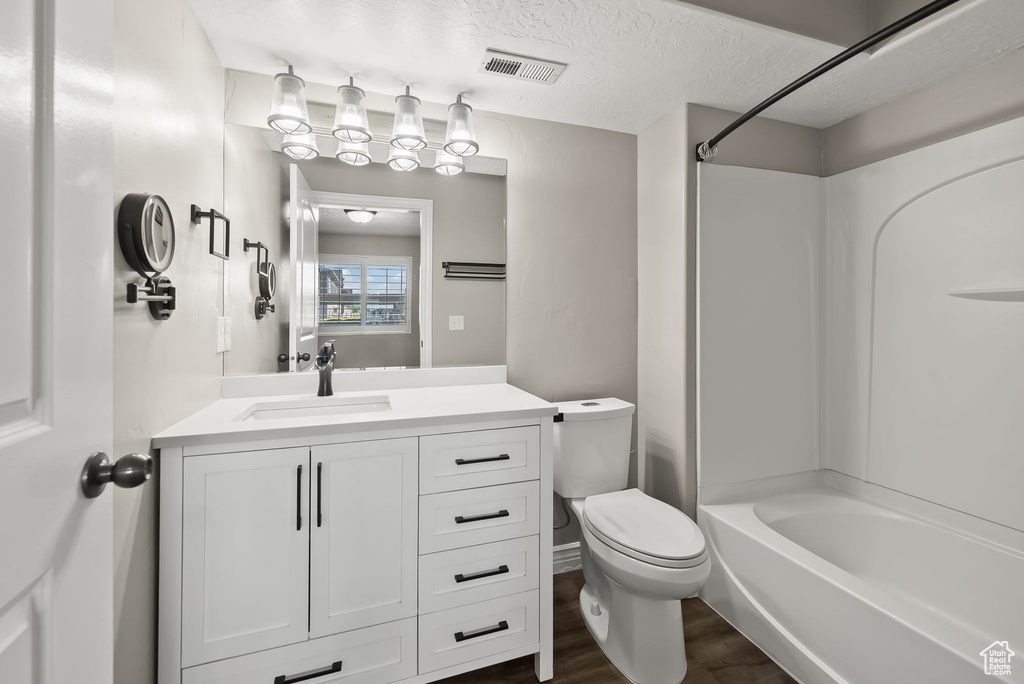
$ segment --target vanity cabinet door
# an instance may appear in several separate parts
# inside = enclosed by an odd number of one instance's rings
[[[183,466],[182,611],[182,668],[307,640],[309,544],[309,449],[305,447],[185,458]]]
[[[418,478],[417,438],[404,438],[312,447],[311,484],[313,491],[311,518],[310,631],[311,637],[319,637],[416,615]]]

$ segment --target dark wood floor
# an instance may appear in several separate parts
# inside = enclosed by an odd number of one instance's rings
[[[688,668],[684,684],[796,684],[793,680],[761,651],[699,599],[683,600],[683,610]],[[578,597],[583,584],[582,571],[555,575],[554,586],[554,684],[630,684],[628,680],[610,663],[589,634],[579,610]],[[537,684],[533,669],[533,655],[443,680],[440,684]]]

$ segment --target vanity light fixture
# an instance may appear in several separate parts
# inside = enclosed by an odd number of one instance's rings
[[[305,160],[314,159],[319,156],[319,151],[313,134],[309,133],[302,135],[286,135],[282,144],[282,151],[290,157],[297,160]]]
[[[412,171],[416,169],[421,165],[417,153],[412,150],[408,150],[397,147],[392,147],[390,151],[387,163],[393,170],[400,171]]]
[[[271,128],[287,135],[293,134],[298,135],[309,133],[313,130],[309,120],[308,110],[304,94],[305,81],[294,74],[294,68],[289,64],[287,73],[280,73],[275,76],[275,84],[271,110],[267,123]]]
[[[372,140],[367,114],[363,102],[365,92],[354,85],[354,78],[350,77],[349,84],[338,87],[338,101],[332,134],[343,143],[367,143]]]
[[[420,99],[410,94],[410,87],[406,86],[406,93],[396,97],[397,108],[395,113],[391,143],[392,147],[414,152],[427,146],[423,123],[419,108],[421,103]]]
[[[475,155],[480,150],[476,138],[472,115],[472,107],[462,102],[462,95],[458,94],[456,102],[449,106],[449,112],[444,147],[445,152],[460,157]]]
[[[465,165],[463,159],[459,156],[451,154],[443,150],[439,150],[436,154],[436,158],[434,170],[441,175],[452,176],[457,175],[465,171]]]
[[[375,216],[377,212],[373,210],[359,209],[344,209],[345,213],[351,221],[360,224],[369,223]]]
[[[355,166],[362,166],[371,163],[371,157],[367,143],[362,143],[340,142],[336,156],[337,159],[347,164]]]

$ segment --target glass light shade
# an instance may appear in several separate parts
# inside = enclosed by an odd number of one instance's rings
[[[364,224],[369,222],[373,219],[377,212],[372,210],[356,209],[345,209],[344,211],[350,220],[359,224]]]
[[[310,134],[302,135],[286,135],[282,144],[282,152],[294,159],[301,160],[315,159],[319,154],[314,135]]]
[[[396,97],[397,106],[394,121],[392,138],[390,142],[393,147],[411,151],[416,151],[424,148],[427,144],[421,115],[419,110],[420,100],[409,94],[410,87],[406,86],[406,94]]]
[[[336,156],[339,161],[355,166],[362,166],[371,163],[371,156],[367,143],[362,143],[340,142]]]
[[[289,65],[287,73],[280,73],[275,76],[275,86],[270,115],[267,120],[268,125],[275,130],[285,134],[294,134],[301,135],[312,131],[304,93],[304,80],[294,75],[293,68]]]
[[[411,171],[416,169],[421,165],[418,156],[415,151],[395,147],[391,147],[387,164],[393,169],[399,171]]]
[[[476,138],[472,115],[472,109],[469,105],[462,102],[462,96],[458,95],[457,102],[450,105],[444,146],[444,150],[450,154],[458,156],[471,156],[477,153],[479,148]]]
[[[461,157],[446,152],[442,150],[437,152],[435,163],[434,170],[440,174],[448,176],[453,176],[462,173],[465,169],[465,165]]]
[[[363,90],[353,85],[353,79],[350,78],[350,84],[338,87],[338,103],[332,132],[335,137],[344,143],[366,143],[372,140],[367,114],[363,102],[365,94]]]

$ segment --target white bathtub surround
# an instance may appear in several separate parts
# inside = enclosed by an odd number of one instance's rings
[[[996,639],[1024,644],[1024,583],[1024,533],[991,524],[961,513],[828,470],[770,478],[746,485],[703,489],[699,515],[712,555],[714,571],[702,589],[701,597],[802,682],[946,682],[1023,681],[1019,678],[993,678],[982,675],[980,651]]]
[[[712,572],[700,595],[800,681],[864,684],[886,681],[1024,681],[1024,669],[1002,679],[983,675],[981,651],[995,641],[1024,644],[1024,590],[1018,578],[1024,576],[1024,461],[1019,456],[1024,437],[1024,309],[1017,292],[1024,288],[1024,119],[1018,119],[826,179],[720,166],[701,165],[698,249],[698,518],[712,552]]]
[[[822,180],[814,176],[701,163],[699,167],[698,294],[698,481],[700,486],[761,478],[819,468],[819,255],[823,206]]]
[[[1024,435],[1024,353],[1024,301],[953,296],[964,291],[1012,290],[1024,287],[1024,122],[1021,118],[826,179],[828,206],[824,294],[823,382],[827,392],[822,417],[822,454],[823,466],[1024,531],[1024,459],[1020,458]]]
[[[159,684],[232,684],[302,678],[311,673],[333,680],[422,684],[533,653],[539,682],[552,678],[552,537],[551,440],[554,406],[502,382],[424,387],[424,374],[377,374],[377,383],[360,376],[362,390],[315,397],[316,374],[300,374],[312,382],[308,393],[225,398],[155,437],[160,466],[160,565]],[[498,378],[492,371],[432,375],[454,382]],[[263,379],[278,390],[289,386],[269,377]]]

